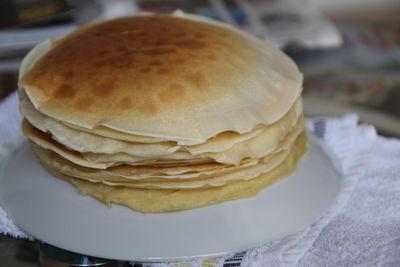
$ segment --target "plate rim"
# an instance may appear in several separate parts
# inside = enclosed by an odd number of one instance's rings
[[[188,256],[154,257],[136,257],[128,259],[127,258],[115,257],[111,258],[107,257],[106,258],[111,259],[127,261],[150,262],[180,261],[186,261],[196,259],[225,256],[232,253],[236,253],[249,250],[263,245],[272,240],[268,240],[256,245],[236,250],[228,250],[212,253],[192,255]],[[338,179],[338,183],[339,187],[334,197],[326,209],[320,214],[315,216],[315,217],[309,225],[321,218],[330,208],[339,194],[343,181],[342,175],[334,168],[332,160],[323,148],[323,144],[315,137],[310,133],[308,133],[309,139],[309,153],[303,157],[297,165],[300,166],[312,151],[311,147],[316,147],[325,157],[330,162],[330,166]],[[30,145],[28,140],[23,140],[12,147],[4,157],[0,157],[1,162],[0,167],[0,187],[4,181],[3,177],[8,165],[12,160],[17,152],[25,147]],[[65,248],[69,246],[61,245],[62,242],[55,242],[47,240],[38,239],[35,234],[32,234],[27,231],[16,222],[15,224],[22,230],[37,239],[63,249],[82,254],[82,251],[74,250],[74,248]],[[5,210],[8,215],[10,213],[8,208],[0,193],[0,206]],[[303,230],[307,227],[299,226],[296,230],[291,232],[280,238],[283,238]],[[91,252],[90,254],[84,254],[96,257],[105,258],[105,257]],[[265,189],[264,189],[258,194],[262,194]],[[299,167],[296,170],[293,174],[297,172]],[[64,182],[68,184],[65,180]],[[118,204],[113,204],[114,206]],[[11,220],[12,216],[10,216]]]

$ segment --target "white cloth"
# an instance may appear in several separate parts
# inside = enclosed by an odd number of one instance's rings
[[[365,173],[361,178],[345,208],[327,225],[304,257],[299,261],[299,266],[400,266],[400,140],[379,137],[374,147],[371,159]]]
[[[328,153],[333,159],[335,165],[343,174],[343,185],[338,198],[329,211],[321,218],[306,230],[247,252],[214,260],[215,266],[334,266],[399,266],[400,260],[400,140],[377,137],[373,127],[364,125],[357,125],[357,115],[348,115],[341,118],[319,118],[308,121],[307,128],[317,136]],[[11,146],[4,146],[17,138],[21,132],[19,126],[21,118],[17,110],[17,98],[14,94],[0,104],[0,152],[5,152]],[[7,216],[0,206],[0,233],[5,233],[17,237],[30,237],[18,229]],[[182,266],[171,263],[161,263],[159,264],[146,264],[143,266]],[[205,264],[201,259],[187,264],[194,266],[201,266]]]
[[[14,145],[18,144],[21,139],[20,137],[21,133],[21,116],[18,110],[18,96],[14,93],[5,99],[0,105],[0,161]],[[22,231],[16,226],[11,222],[4,211],[0,205],[0,233],[8,234],[14,237],[28,238],[31,239],[31,237]]]
[[[325,119],[321,118],[312,120],[308,124],[308,128],[318,136],[320,137],[323,144],[332,158],[337,168],[342,174],[344,178],[341,190],[335,202],[326,214],[306,230],[256,249],[248,251],[245,256],[242,262],[242,266],[296,266],[313,246],[314,242],[318,239],[321,232],[345,207],[360,177],[364,175],[372,154],[372,149],[376,140],[376,134],[374,129],[370,126],[357,126],[357,116],[353,115],[349,115],[339,119]],[[317,261],[313,262],[308,262],[304,265],[314,264],[321,266]],[[333,257],[337,257],[337,251],[333,250]]]

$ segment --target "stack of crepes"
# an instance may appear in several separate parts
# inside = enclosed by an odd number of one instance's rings
[[[238,198],[253,196],[278,179],[294,171],[297,162],[306,151],[306,138],[304,134],[301,98],[302,76],[293,62],[271,44],[224,24],[193,15],[142,15],[92,23],[59,40],[42,42],[25,57],[20,70],[19,93],[21,102],[20,109],[25,118],[23,128],[41,162],[51,173],[72,183],[83,192],[107,204],[118,203],[144,213],[174,211],[199,207]]]

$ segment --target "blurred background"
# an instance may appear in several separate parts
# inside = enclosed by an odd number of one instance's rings
[[[72,31],[78,26],[97,19],[105,19],[131,15],[141,12],[170,13],[178,9],[191,13],[203,15],[229,23],[262,38],[267,38],[293,58],[304,74],[304,111],[306,116],[338,116],[348,113],[357,113],[362,122],[373,124],[382,135],[400,137],[400,0],[200,0],[194,1],[182,0],[26,0],[0,0],[0,102],[16,89],[19,65],[23,57],[34,45],[48,38],[58,38]],[[38,266],[36,247],[34,243],[1,236],[0,241],[0,265],[9,262],[5,266]]]

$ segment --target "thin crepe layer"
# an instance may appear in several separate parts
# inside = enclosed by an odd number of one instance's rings
[[[132,177],[127,177],[118,172],[118,167],[105,170],[95,170],[72,165],[65,161],[55,154],[36,147],[36,152],[44,165],[49,169],[62,173],[66,175],[97,183],[103,183],[109,185],[151,189],[155,188],[160,189],[205,188],[206,187],[220,186],[234,181],[246,179],[251,179],[270,170],[280,164],[288,155],[293,147],[293,140],[287,149],[283,149],[261,159],[255,161],[251,161],[238,166],[223,166],[216,170],[204,169],[196,175],[150,175],[146,175],[132,179]],[[193,166],[195,171],[197,166]]]
[[[174,190],[140,189],[105,185],[104,184],[94,183],[75,178],[69,177],[63,174],[53,172],[54,175],[67,180],[74,184],[82,193],[89,195],[108,205],[114,203],[124,205],[134,210],[144,213],[155,213],[168,212],[196,208],[226,201],[241,198],[254,196],[266,187],[277,181],[278,179],[290,174],[296,169],[297,162],[307,151],[306,141],[301,141],[296,145],[284,162],[272,170],[253,179],[232,183],[225,186],[204,189]]]
[[[24,119],[22,126],[24,134],[33,142],[43,148],[52,150],[61,156],[78,165],[91,168],[104,169],[112,166],[116,166],[124,164],[132,165],[131,162],[132,158],[128,155],[124,155],[120,152],[117,156],[122,154],[125,158],[123,160],[103,162],[93,162],[85,159],[86,154],[71,150],[68,149],[51,138],[51,136],[39,130],[32,126]],[[301,131],[303,127],[303,119],[301,115],[295,126],[286,136],[279,136],[280,140],[278,140],[276,144],[272,144],[266,140],[259,140],[270,145],[264,148],[269,152],[267,153],[263,153],[260,157],[264,156],[278,148],[281,148],[280,144],[286,144],[281,142],[286,139],[290,140],[294,140]],[[180,152],[175,152],[178,154],[186,154],[189,160],[195,159],[204,160],[209,160],[205,162],[213,162],[211,161],[227,164],[231,164],[231,162],[217,161],[215,154],[220,157],[229,157],[229,155],[220,155],[227,152],[213,153],[205,153],[204,158],[198,155],[197,156],[193,156],[188,153]],[[246,154],[239,154],[244,156],[233,164],[238,166],[242,160],[248,158],[254,158],[250,155]],[[256,145],[249,143],[246,147],[251,148]],[[133,159],[143,160],[143,158],[135,158]],[[250,149],[243,152],[251,151]],[[112,158],[115,155],[111,155]]]
[[[21,101],[20,108],[21,112],[30,123],[35,127],[44,132],[49,132],[56,141],[62,144],[70,149],[85,153],[107,154],[124,153],[136,157],[159,157],[171,154],[179,150],[195,155],[210,152],[221,152],[231,148],[238,143],[242,143],[263,133],[265,140],[267,131],[269,138],[274,138],[273,133],[274,129],[268,129],[271,127],[284,129],[292,127],[292,123],[301,115],[301,99],[298,99],[294,105],[281,119],[272,125],[267,126],[260,125],[248,133],[240,134],[233,132],[227,132],[221,133],[201,144],[190,146],[183,146],[179,145],[175,142],[148,143],[130,142],[111,138],[107,138],[91,133],[79,131],[69,127],[64,124],[42,114],[36,110],[25,94],[21,93],[20,97]]]

